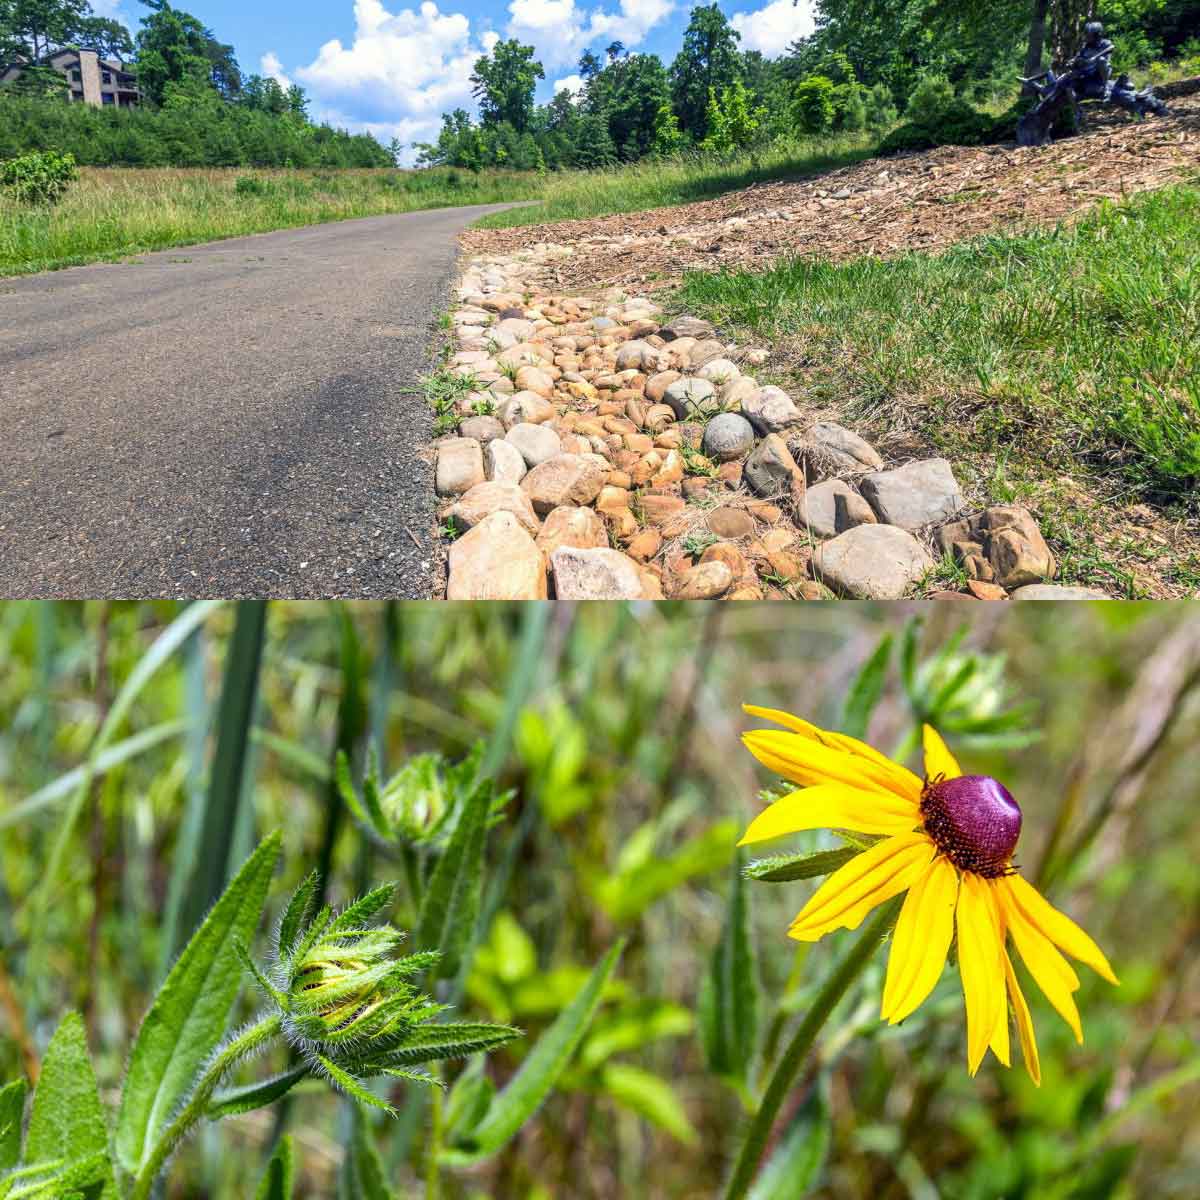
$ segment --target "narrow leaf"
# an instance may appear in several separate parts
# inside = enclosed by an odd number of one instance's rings
[[[293,893],[281,919],[278,938],[280,957],[287,957],[291,952],[302,927],[310,917],[315,901],[319,878],[315,870],[309,873]]]
[[[843,732],[858,739],[865,737],[871,717],[882,695],[891,658],[894,635],[888,633],[879,642],[852,685],[845,702],[840,726]]]
[[[744,869],[745,878],[767,882],[787,882],[829,874],[838,869],[862,851],[857,846],[808,854],[779,855],[753,860]]]
[[[390,1105],[377,1097],[363,1086],[358,1080],[325,1056],[317,1055],[317,1060],[332,1082],[348,1095],[363,1104],[380,1109],[394,1116],[394,1111]]]
[[[284,1135],[280,1139],[269,1161],[263,1177],[255,1194],[255,1200],[291,1200],[293,1193],[293,1181],[294,1171],[292,1141],[290,1135]]]
[[[250,943],[261,916],[282,840],[278,832],[265,839],[235,877],[196,933],[171,971],[142,1023],[129,1061],[115,1137],[117,1160],[131,1174],[138,1174],[170,1116],[194,1083],[197,1073],[226,1032],[229,1015],[242,982],[243,969],[235,946]]]
[[[61,1186],[103,1182],[102,1196],[115,1197],[115,1185],[107,1156],[108,1137],[96,1081],[88,1052],[83,1021],[77,1013],[71,1012],[61,1021],[48,1047],[35,1093],[24,1152],[24,1163],[31,1165],[66,1159],[73,1177],[68,1179],[57,1173]],[[88,1177],[82,1180],[74,1175],[79,1170]],[[82,1166],[85,1162],[93,1164],[94,1169]],[[98,1168],[93,1160],[100,1158]]]
[[[329,929],[330,935],[363,927],[391,902],[396,890],[396,884],[386,884],[372,890],[350,905],[334,920]]]
[[[210,1120],[246,1113],[273,1103],[311,1074],[309,1067],[305,1064],[263,1080],[218,1092],[207,1107],[205,1115]]]
[[[0,1173],[11,1169],[16,1166],[20,1158],[22,1125],[25,1101],[28,1089],[26,1081],[22,1079],[8,1084],[0,1089]]]
[[[443,1156],[450,1165],[466,1165],[492,1155],[502,1148],[535,1113],[558,1081],[588,1029],[600,1003],[605,988],[614,971],[624,946],[623,941],[617,943],[597,965],[577,995],[539,1039],[512,1080],[494,1099],[485,1118],[471,1137]]]
[[[485,837],[493,792],[490,784],[484,783],[477,786],[467,795],[455,829],[435,868],[423,895],[416,933],[417,944],[424,949],[440,949],[443,955],[436,970],[441,977],[450,978],[457,973],[462,951],[472,936],[479,911]]]
[[[601,1076],[603,1089],[619,1104],[666,1131],[685,1144],[694,1144],[697,1135],[677,1095],[667,1081],[652,1073],[630,1064],[614,1062],[605,1067]]]
[[[444,1111],[445,1133],[447,1141],[452,1144],[462,1143],[471,1137],[489,1109],[495,1093],[494,1085],[486,1073],[485,1060],[482,1056],[472,1060],[456,1080],[447,1099]]]
[[[344,1200],[393,1200],[392,1194],[386,1183],[386,1171],[370,1135],[367,1121],[361,1112],[355,1112],[350,1142],[343,1157],[340,1197]]]
[[[735,861],[722,937],[714,950],[701,1005],[703,1039],[708,1066],[716,1073],[745,1082],[755,1049],[758,1023],[758,989],[756,965],[749,929],[749,904],[740,862]]]
[[[462,1059],[476,1053],[493,1049],[521,1036],[521,1031],[509,1026],[484,1023],[447,1023],[420,1025],[408,1035],[405,1044],[368,1058],[367,1063],[373,1067],[397,1067],[444,1059]]]

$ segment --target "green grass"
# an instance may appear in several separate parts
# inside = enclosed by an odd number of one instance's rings
[[[720,158],[697,154],[643,162],[587,172],[565,172],[543,176],[536,205],[482,217],[476,225],[487,228],[505,228],[560,220],[583,219],[682,204],[709,198],[758,182],[814,175],[871,157],[875,142],[865,134],[833,136],[772,145],[758,151]]]
[[[417,172],[386,170],[348,170],[141,169],[87,168],[62,202],[54,207],[20,205],[0,192],[0,277],[120,258],[166,248],[324,222],[441,207],[492,203],[535,198],[541,183],[535,175],[512,172],[472,173],[445,169]]]
[[[1053,472],[1078,467],[1112,476],[1124,487],[1157,502],[1194,505],[1200,476],[1200,189],[1178,185],[1117,205],[1105,204],[1074,226],[972,241],[938,255],[911,254],[889,261],[867,257],[840,264],[810,259],[789,259],[765,271],[688,275],[678,303],[734,329],[796,345],[813,399],[835,406],[850,419],[915,426],[936,445],[950,454],[992,453]]]
[[[85,168],[62,202],[54,207],[21,205],[0,193],[0,277],[128,257],[166,248],[331,221],[440,207],[530,201],[537,205],[490,217],[493,225],[517,225],[646,209],[710,197],[758,181],[820,172],[866,156],[870,151],[863,137],[802,142],[724,159],[694,156],[588,172],[537,173],[492,171],[478,173],[447,168],[422,171],[360,170],[139,169]]]

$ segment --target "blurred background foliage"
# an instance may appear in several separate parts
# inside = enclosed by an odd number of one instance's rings
[[[962,1001],[951,971],[919,1014],[893,1030],[877,1021],[884,953],[837,1010],[778,1127],[754,1197],[1194,1197],[1200,1172],[1198,1055],[1200,607],[1183,605],[486,605],[92,602],[3,604],[0,625],[0,1081],[35,1071],[59,1015],[72,1005],[83,1012],[103,1091],[115,1092],[138,1017],[188,933],[261,833],[283,828],[285,874],[277,898],[316,864],[334,903],[415,868],[348,805],[373,757],[385,782],[387,815],[411,840],[437,836],[440,770],[430,752],[457,762],[479,743],[483,767],[511,797],[493,813],[479,923],[461,938],[462,976],[444,981],[463,1018],[515,1022],[535,1035],[553,1021],[618,937],[629,941],[586,1038],[540,1113],[495,1157],[441,1176],[444,1197],[706,1197],[717,1193],[784,1036],[847,946],[837,938],[797,949],[784,932],[815,882],[742,879],[733,846],[769,781],[739,744],[742,701],[783,708],[911,759],[920,720],[936,722],[969,771],[999,775],[1024,806],[1021,868],[1099,939],[1123,980],[1116,992],[1083,973],[1084,1047],[1036,994],[1032,1001],[1042,1049],[1043,1087],[990,1061],[973,1082],[965,1073]],[[279,1133],[294,1135],[301,1195],[355,1195],[342,1152],[365,1132],[329,1089],[301,1086],[283,1105],[227,1120],[187,1145],[173,1175],[170,1197],[248,1196]],[[398,1195],[413,1195],[431,1124],[462,1132],[528,1052],[532,1036],[462,1069],[443,1102],[398,1088],[401,1117],[368,1128]],[[833,849],[837,840],[812,833],[786,849]],[[402,901],[392,919],[412,925]]]

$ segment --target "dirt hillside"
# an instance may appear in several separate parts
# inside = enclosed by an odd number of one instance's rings
[[[470,254],[504,253],[539,243],[571,245],[575,254],[556,263],[545,280],[565,287],[634,286],[646,291],[671,285],[686,271],[759,266],[786,254],[813,254],[838,260],[867,253],[887,257],[909,251],[929,251],[981,234],[1069,218],[1101,201],[1158,187],[1200,173],[1200,94],[1173,99],[1169,116],[1133,124],[1125,116],[1093,115],[1084,134],[1039,149],[1012,146],[948,147],[925,153],[873,159],[809,179],[759,184],[707,201],[637,213],[500,230],[470,230],[462,239]]]

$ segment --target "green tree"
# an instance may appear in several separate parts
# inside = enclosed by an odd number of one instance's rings
[[[212,32],[193,15],[171,7],[167,0],[141,0],[152,12],[143,19],[136,39],[138,80],[144,98],[152,103],[162,104],[167,83],[178,84],[190,79],[203,80],[225,99],[234,99],[241,89],[241,75],[232,47],[218,42]]]
[[[534,58],[534,48],[511,39],[496,43],[490,56],[483,56],[477,60],[470,78],[474,93],[479,103],[482,122],[486,127],[506,123],[520,134],[529,127],[534,112],[534,94],[537,82],[545,77],[542,64]]]
[[[752,108],[749,93],[740,78],[718,96],[714,91],[710,91],[707,121],[709,133],[700,145],[703,150],[716,153],[729,153],[749,147],[757,140],[765,112],[763,107]]]
[[[693,9],[684,35],[683,46],[670,68],[674,109],[683,130],[699,140],[707,134],[708,101],[710,92],[722,93],[741,75],[741,63],[737,46],[740,36],[730,25],[716,3]]]
[[[835,113],[834,100],[835,85],[829,78],[819,75],[811,75],[800,81],[794,90],[791,108],[794,123],[797,128],[807,134],[820,134],[832,128]]]
[[[84,0],[0,0],[0,48],[6,43],[21,56],[37,60],[53,49],[67,44],[79,38],[82,27],[91,15],[90,5]]]
[[[644,157],[654,146],[659,110],[670,103],[671,95],[667,73],[660,59],[656,55],[637,54],[624,58],[614,58],[603,74],[611,77],[607,107],[608,129],[613,144],[619,148],[621,157],[630,160]]]

